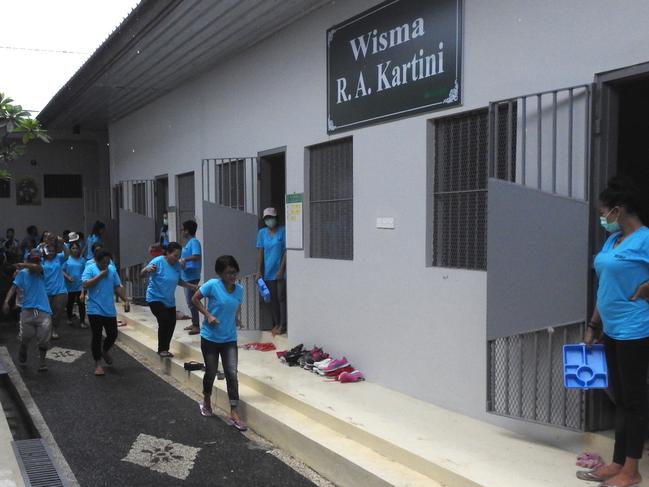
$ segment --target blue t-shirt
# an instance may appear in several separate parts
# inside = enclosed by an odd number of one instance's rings
[[[267,281],[277,279],[276,275],[279,270],[280,266],[285,250],[286,242],[284,226],[278,226],[274,235],[270,235],[268,228],[263,228],[258,231],[256,247],[264,250],[264,263],[263,278]],[[283,278],[287,277],[284,274]]]
[[[118,274],[115,269],[109,266],[107,275],[101,279],[93,286],[86,289],[87,297],[87,315],[96,315],[108,317],[116,317],[115,301],[114,294],[117,287],[121,286],[121,281]],[[84,282],[93,278],[101,272],[97,265],[90,265],[85,268],[82,275],[82,281]]]
[[[36,309],[51,315],[51,310],[45,286],[45,282],[44,275],[39,272],[31,272],[26,269],[21,269],[14,279],[13,284],[23,292],[23,296],[22,309]]]
[[[74,280],[71,282],[66,281],[66,287],[68,292],[78,292],[82,290],[82,282],[81,278],[85,267],[86,261],[83,257],[75,258],[70,255],[63,265],[63,271],[70,276]]]
[[[597,307],[603,322],[604,332],[609,336],[618,340],[631,340],[649,337],[649,302],[640,298],[635,301],[630,300],[639,286],[649,280],[649,229],[643,226],[630,235],[615,248],[614,244],[621,235],[621,232],[614,233],[607,239],[602,248],[595,258],[594,265],[599,281],[597,295]]]
[[[158,256],[151,260],[150,265],[156,265],[156,272],[148,275],[148,284],[146,294],[146,299],[147,303],[158,301],[170,308],[175,307],[175,290],[180,279],[180,264],[176,263],[173,267],[168,263],[165,256]]]
[[[239,284],[235,284],[235,288],[232,293],[228,292],[223,283],[220,279],[211,279],[204,284],[199,289],[202,295],[208,299],[207,307],[210,313],[218,319],[220,323],[215,325],[209,325],[206,317],[200,331],[200,336],[207,340],[218,343],[224,343],[237,341],[236,313],[243,300],[243,289]]]
[[[94,234],[90,234],[87,240],[87,246],[86,259],[90,260],[94,257],[93,256],[92,246],[97,243],[102,243],[102,240],[100,236]]]
[[[67,293],[67,288],[66,286],[62,268],[66,258],[64,253],[62,252],[50,260],[44,258],[41,262],[44,272],[46,291],[48,296],[52,296]]]
[[[197,260],[186,262],[181,275],[183,280],[186,281],[199,280],[201,273],[201,259]],[[200,242],[193,236],[185,245],[182,249],[181,254],[181,258],[185,258],[196,255],[200,255],[202,254]]]

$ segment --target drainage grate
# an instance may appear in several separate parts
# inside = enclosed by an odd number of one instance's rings
[[[44,444],[42,439],[31,439],[11,442],[27,487],[67,487],[67,483],[63,481],[55,465],[52,460],[49,450]]]

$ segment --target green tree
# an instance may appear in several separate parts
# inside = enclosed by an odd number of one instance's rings
[[[37,120],[33,119],[28,111],[24,111],[21,105],[13,105],[13,100],[0,93],[0,179],[6,179],[10,178],[10,174],[8,170],[8,163],[21,156],[25,153],[27,144],[34,140],[39,140],[48,143],[52,140]]]

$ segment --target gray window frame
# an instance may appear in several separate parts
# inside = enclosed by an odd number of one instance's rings
[[[305,162],[304,169],[305,182],[304,199],[304,241],[305,257],[310,258],[350,261],[354,261],[354,213],[353,209],[354,193],[354,162],[353,137],[347,137],[337,138],[326,142],[312,145],[305,147],[304,158]],[[331,202],[351,201],[351,240],[350,244],[351,250],[350,254],[343,257],[336,256],[314,255],[312,242],[313,208],[313,204],[319,204],[323,202],[311,202],[311,179],[312,175],[311,164],[312,163],[311,156],[313,150],[325,146],[338,144],[342,143],[350,143],[352,156],[351,165],[351,197],[345,198],[332,199]]]

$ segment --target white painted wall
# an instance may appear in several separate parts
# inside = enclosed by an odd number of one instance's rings
[[[84,187],[94,188],[108,185],[108,157],[105,149],[106,138],[100,134],[76,137],[71,135],[62,136],[56,133],[50,133],[55,138],[50,144],[34,142],[28,146],[26,154],[8,165],[9,169],[13,176],[22,175],[32,175],[39,180],[43,191],[43,174],[81,174]],[[32,224],[36,225],[41,233],[45,229],[59,233],[66,229],[83,232],[83,200],[74,198],[42,198],[40,206],[17,206],[16,201],[15,180],[11,181],[11,198],[0,198],[0,231],[3,239],[5,228],[14,227],[18,238],[22,239],[26,235],[25,228]]]
[[[592,81],[595,73],[647,60],[649,2],[633,0],[621,3],[604,0],[497,1],[466,0],[464,36],[463,107],[355,130],[340,136],[354,136],[354,262],[306,259],[302,251],[289,251],[289,336],[291,343],[320,344],[337,356],[344,354],[373,381],[448,408],[520,429],[528,429],[524,423],[496,419],[484,413],[486,390],[486,273],[426,267],[426,121],[430,118],[485,106],[491,100]],[[303,192],[304,147],[329,140],[326,131],[325,29],[379,2],[375,0],[359,0],[352,2],[334,2],[217,68],[110,127],[112,180],[148,177],[169,173],[171,205],[175,200],[174,175],[195,169],[197,197],[200,201],[200,158],[254,155],[259,151],[287,145],[287,192]],[[396,230],[376,230],[376,216],[395,216]],[[199,224],[201,205],[196,201]]]

